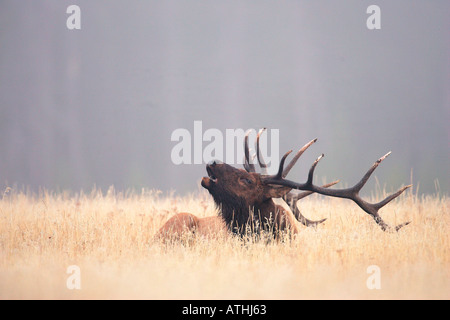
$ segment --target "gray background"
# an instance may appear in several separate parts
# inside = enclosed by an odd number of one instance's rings
[[[381,184],[389,191],[412,181],[420,193],[435,193],[438,178],[441,193],[448,193],[449,184],[450,56],[450,1],[443,1],[194,1],[10,1],[0,1],[0,187],[13,186],[19,188],[88,191],[94,186],[105,189],[113,184],[118,190],[154,188],[182,193],[196,191],[205,172],[204,165],[173,165],[169,154],[176,143],[170,141],[171,133],[178,128],[185,128],[192,132],[194,120],[203,120],[203,129],[252,128],[268,127],[280,130],[280,152],[301,146],[316,136],[320,140],[305,155],[290,176],[293,180],[304,181],[309,164],[323,151],[326,155],[317,169],[318,182],[339,178],[344,186],[354,184],[378,157],[392,150],[392,154],[375,173]],[[81,7],[81,30],[70,31],[66,27],[66,7],[75,3]],[[381,30],[370,31],[366,28],[367,6],[377,4],[381,9]],[[368,195],[376,186],[373,178],[365,190]]]

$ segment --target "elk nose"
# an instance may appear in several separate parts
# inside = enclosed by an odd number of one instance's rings
[[[218,160],[213,160],[209,162],[208,161],[208,166],[214,167],[216,164],[221,164],[222,162]]]

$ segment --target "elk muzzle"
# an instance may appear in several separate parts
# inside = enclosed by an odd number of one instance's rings
[[[213,185],[217,183],[218,179],[215,173],[215,169],[218,164],[221,164],[221,162],[217,160],[213,160],[206,165],[206,169],[208,176],[209,177],[203,177],[201,183],[201,185],[205,188],[209,190],[211,189]]]

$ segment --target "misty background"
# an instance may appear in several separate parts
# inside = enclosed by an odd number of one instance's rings
[[[326,153],[316,171],[317,181],[341,179],[341,186],[354,184],[378,158],[392,150],[392,155],[384,161],[364,190],[367,195],[376,188],[376,179],[388,192],[413,182],[414,192],[447,194],[449,189],[450,147],[450,36],[450,1],[299,1],[171,1],[74,1],[0,0],[0,188],[10,187],[55,190],[89,191],[95,186],[104,190],[112,185],[119,190],[147,188],[182,193],[197,191],[206,172],[204,165],[174,165],[171,160],[171,150],[178,143],[170,141],[172,132],[181,127],[193,133],[194,121],[202,120],[203,131],[215,127],[225,134],[226,129],[270,128],[280,130],[280,157],[286,150],[299,148],[314,137],[320,139],[305,154],[289,176],[292,180],[305,181],[309,166],[319,154]],[[381,30],[370,30],[366,27],[367,7],[373,3],[381,7]],[[81,30],[68,30],[66,8],[74,3],[81,8]]]

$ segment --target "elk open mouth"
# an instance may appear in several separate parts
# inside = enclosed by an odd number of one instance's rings
[[[203,177],[202,180],[201,184],[204,188],[209,189],[213,184],[217,183],[217,178],[214,174],[212,169],[208,164],[206,167],[208,177]]]
[[[212,182],[216,183],[217,182],[217,178],[214,174],[213,171],[210,166],[208,166],[206,167],[209,179],[213,181]]]

